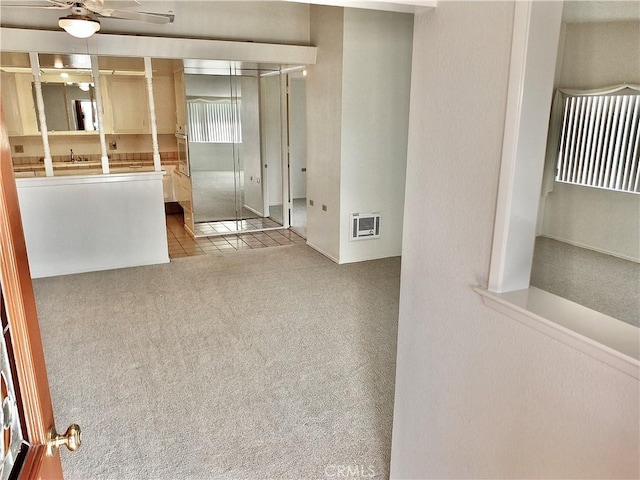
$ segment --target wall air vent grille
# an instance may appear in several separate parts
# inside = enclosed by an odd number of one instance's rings
[[[362,240],[378,238],[380,237],[380,213],[356,213],[350,215],[350,240]]]

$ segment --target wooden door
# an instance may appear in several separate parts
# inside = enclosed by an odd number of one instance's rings
[[[62,479],[60,456],[56,448],[51,456],[47,455],[47,442],[50,429],[55,425],[32,284],[29,269],[6,126],[0,102],[0,276],[1,290],[0,307],[4,340],[1,353],[2,361],[2,407],[0,415],[4,429],[1,439],[2,449],[1,478],[41,479]]]

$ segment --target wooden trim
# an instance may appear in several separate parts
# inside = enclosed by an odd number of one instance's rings
[[[54,459],[46,456],[46,446],[42,445],[29,448],[23,467],[20,473],[20,479],[29,479],[54,480],[63,478],[59,453]]]
[[[38,465],[37,471],[49,472],[47,478],[62,478],[59,455],[52,457],[44,457],[37,446],[46,444],[48,431],[54,424],[54,419],[34,296],[28,261],[14,176],[9,142],[0,99],[0,277],[5,298],[7,315],[11,333],[17,380],[20,389],[28,442],[36,447],[29,457],[29,465]],[[22,478],[39,478],[39,474],[35,477],[31,475]],[[56,471],[61,474],[56,477]]]

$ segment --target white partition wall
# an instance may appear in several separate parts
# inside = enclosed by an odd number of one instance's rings
[[[169,262],[165,224],[162,172],[21,179],[16,179],[24,231],[32,277],[35,278],[144,265],[164,263]]]
[[[513,2],[440,2],[433,12],[416,16],[405,210],[405,218],[420,218],[404,225],[396,386],[390,479],[476,478],[639,478],[639,380],[483,305],[471,286],[488,282],[505,117],[514,12]],[[546,6],[554,2],[534,2]]]

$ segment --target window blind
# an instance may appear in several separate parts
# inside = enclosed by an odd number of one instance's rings
[[[242,139],[241,134],[241,126],[239,108],[239,103],[228,100],[214,101],[188,100],[187,105],[188,127],[189,142],[214,143],[241,143]]]
[[[639,120],[640,112],[640,96],[635,94],[629,95],[608,95],[568,96],[564,102],[562,127],[555,180],[561,182],[635,193],[640,193],[640,162],[639,158],[640,138]]]

